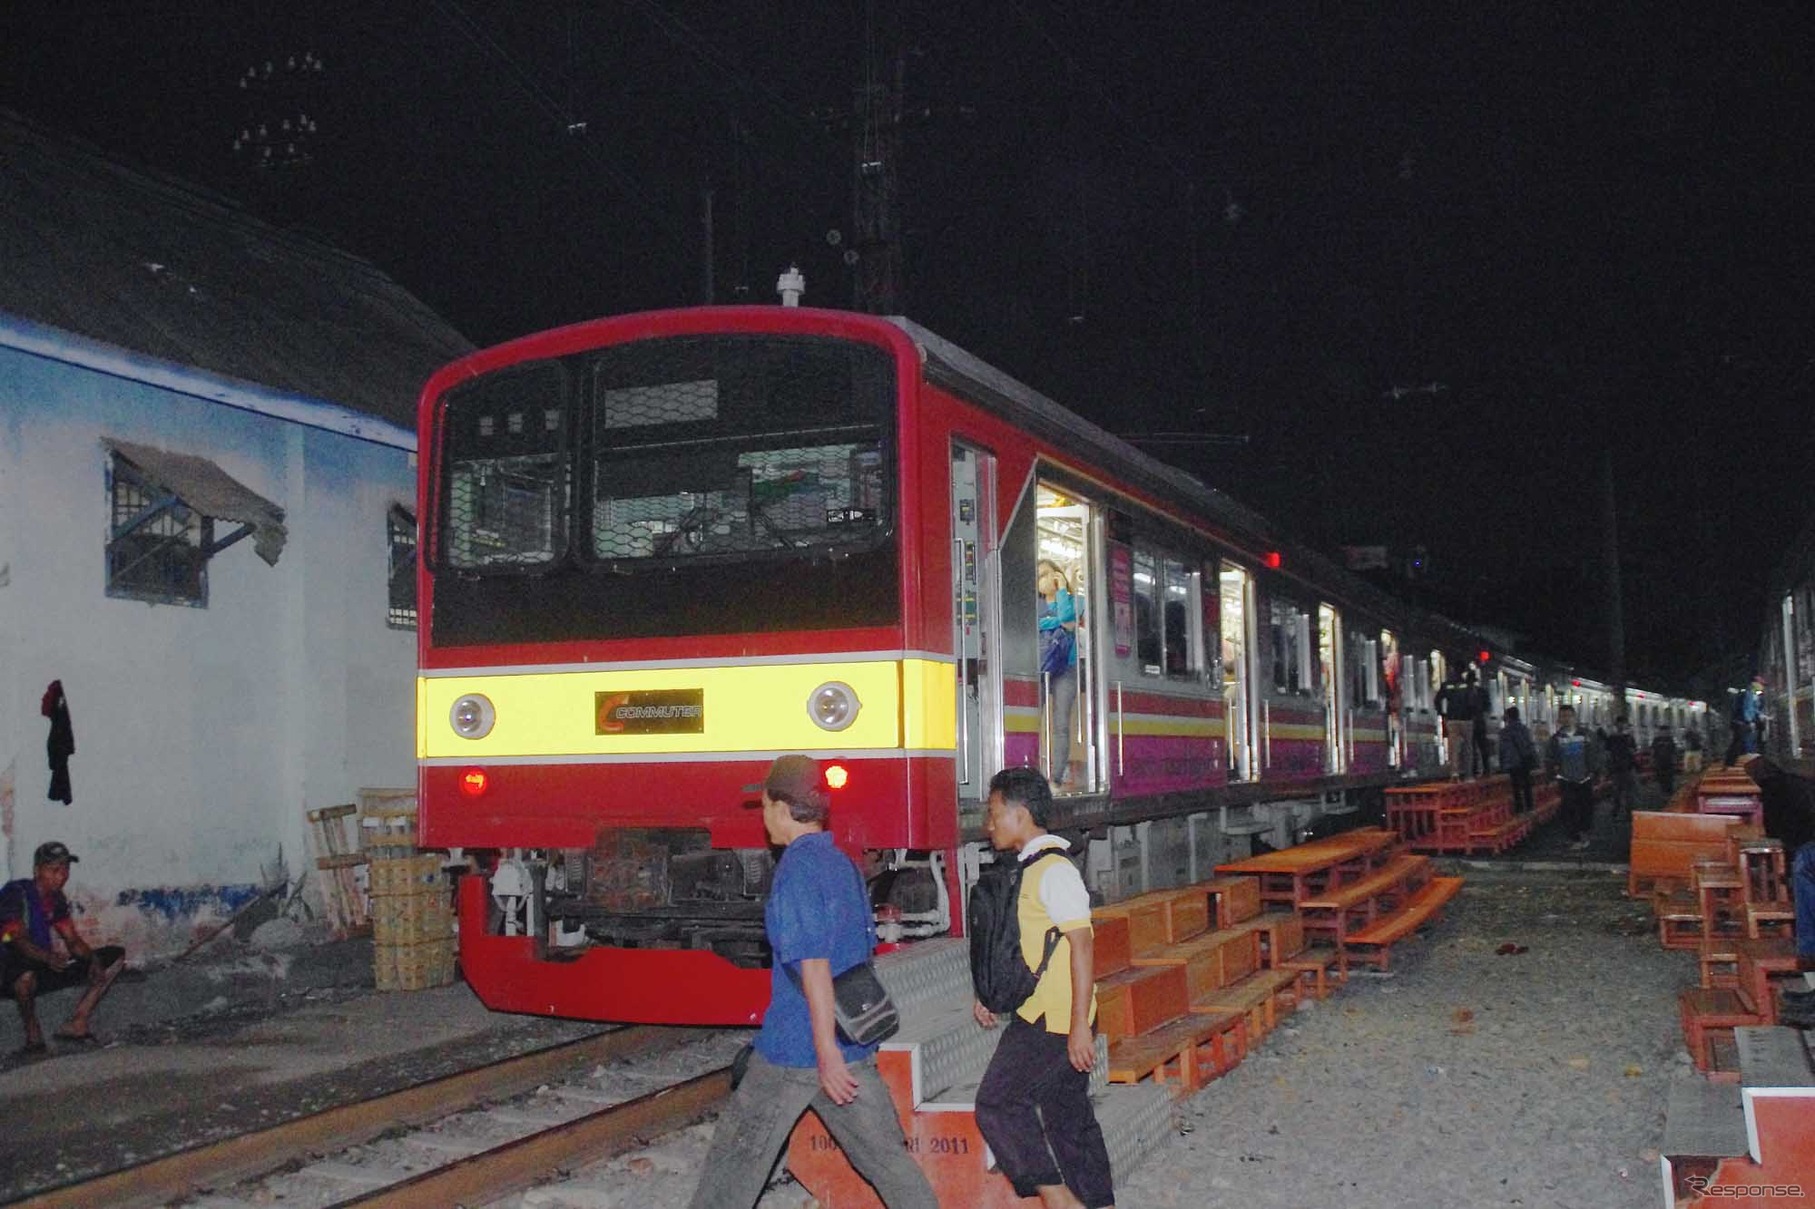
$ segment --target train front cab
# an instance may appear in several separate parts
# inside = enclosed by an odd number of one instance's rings
[[[624,317],[548,333],[475,355],[437,375],[423,395],[421,516],[425,517],[418,734],[423,843],[479,852],[490,875],[461,885],[461,948],[464,973],[489,1007],[621,1021],[746,1025],[761,1017],[770,985],[761,909],[773,863],[753,801],[774,755],[803,750],[843,769],[832,828],[841,847],[866,858],[955,850],[953,657],[949,633],[929,645],[915,608],[924,574],[918,466],[916,350],[899,332],[860,316],[744,308]],[[949,916],[949,897],[921,871],[921,915]]]

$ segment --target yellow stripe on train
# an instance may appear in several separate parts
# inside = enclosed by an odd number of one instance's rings
[[[956,750],[955,671],[951,663],[924,659],[633,668],[489,674],[480,668],[469,675],[440,673],[418,679],[418,758],[487,760],[506,757],[799,750]],[[600,703],[698,701],[699,717],[663,730],[658,722],[600,734]],[[831,731],[817,725],[807,709],[810,695],[830,681],[848,686],[860,704],[855,718],[843,730]],[[496,716],[490,734],[467,740],[453,729],[449,715],[459,699],[477,693],[490,700]]]

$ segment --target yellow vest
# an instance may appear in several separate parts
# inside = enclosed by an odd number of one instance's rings
[[[1027,1023],[1038,1023],[1044,1015],[1046,1032],[1068,1035],[1071,1024],[1071,944],[1061,938],[1033,993],[1015,1012]],[[1038,969],[1048,931],[1054,924],[1039,896],[1043,878],[1057,868],[1057,862],[1041,860],[1044,850],[1032,859],[1041,862],[1023,875],[1017,906],[1022,954],[1030,969]],[[1083,920],[1069,921],[1062,926],[1062,932],[1093,932],[1087,915]],[[1094,1024],[1098,1004],[1092,986],[1089,1019]]]

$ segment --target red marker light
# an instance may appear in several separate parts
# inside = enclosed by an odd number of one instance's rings
[[[847,770],[843,765],[833,764],[826,767],[824,773],[825,781],[828,788],[835,790],[843,789],[847,784],[849,775]]]
[[[1277,569],[1281,567],[1282,563],[1282,559],[1281,554],[1277,551],[1267,551],[1263,557],[1264,565],[1272,569]]]
[[[1491,660],[1491,652],[1484,649],[1478,652],[1478,662],[1484,665]]]
[[[459,775],[459,785],[462,792],[469,797],[477,797],[483,794],[488,786],[488,774],[482,769],[473,768],[465,770]]]

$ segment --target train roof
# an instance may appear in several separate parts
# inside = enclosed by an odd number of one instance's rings
[[[985,405],[1060,448],[1102,464],[1123,479],[1235,536],[1281,551],[1288,575],[1323,585],[1381,619],[1408,625],[1449,645],[1474,647],[1480,638],[1456,622],[1400,600],[1352,574],[1315,549],[1287,538],[1275,525],[1253,509],[1191,475],[1148,454],[905,316],[889,316],[887,320],[905,332],[921,351],[927,380]]]

